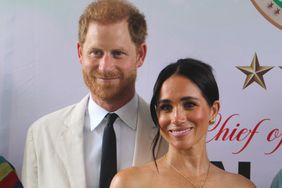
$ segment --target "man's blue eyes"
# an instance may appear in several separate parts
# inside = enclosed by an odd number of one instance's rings
[[[102,57],[104,54],[104,52],[99,50],[93,50],[95,51],[91,51],[90,54],[91,56],[91,54],[97,57]],[[111,54],[112,57],[119,57],[125,54],[124,52],[120,51],[112,51]]]

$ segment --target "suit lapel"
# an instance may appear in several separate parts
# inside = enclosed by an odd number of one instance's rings
[[[134,153],[133,162],[133,166],[140,165],[153,160],[152,153],[151,155],[151,150],[152,142],[157,130],[154,126],[151,116],[149,112],[149,108],[148,106],[142,98],[138,97],[138,112],[137,129],[136,136]]]
[[[74,106],[70,113],[66,115],[65,123],[61,135],[58,139],[58,149],[64,164],[65,164],[66,169],[71,186],[71,187],[75,187],[86,188],[86,181],[85,170],[84,155],[83,136],[84,120],[85,112],[88,100],[88,96],[81,100],[81,102]]]

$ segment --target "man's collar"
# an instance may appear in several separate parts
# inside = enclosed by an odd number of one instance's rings
[[[138,109],[138,97],[136,93],[133,98],[126,104],[120,108],[116,111],[113,113],[116,113],[123,122],[131,128],[135,130],[136,130],[137,125]],[[104,118],[109,112],[104,109],[95,103],[90,94],[88,105],[88,111],[90,123],[90,130],[92,131],[99,126]]]

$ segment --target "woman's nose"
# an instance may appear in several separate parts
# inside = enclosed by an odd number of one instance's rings
[[[173,118],[172,122],[177,124],[178,123],[183,123],[186,119],[186,114],[184,110],[180,108],[175,108],[175,110],[173,114],[173,115],[172,119]]]

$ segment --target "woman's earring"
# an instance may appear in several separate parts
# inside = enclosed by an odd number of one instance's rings
[[[215,119],[211,119],[210,121],[209,119],[209,124],[211,125],[215,123]]]

